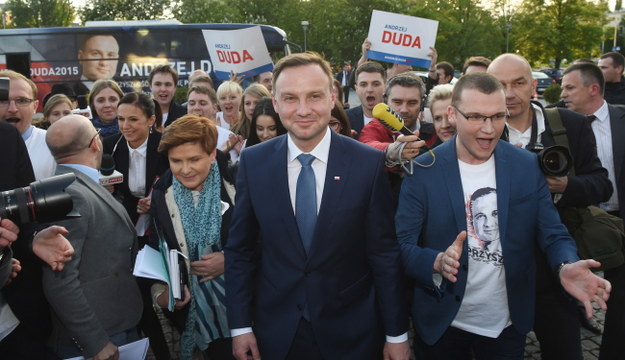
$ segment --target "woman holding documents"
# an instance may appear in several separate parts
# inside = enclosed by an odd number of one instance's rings
[[[182,298],[170,302],[169,287],[163,283],[155,284],[152,288],[153,301],[163,309],[173,304],[175,325],[181,333],[180,346],[182,359],[202,359],[204,355],[211,359],[232,359],[231,341],[226,315],[224,281],[224,257],[221,250],[226,241],[234,199],[234,185],[227,172],[227,156],[216,149],[217,131],[212,121],[197,115],[188,114],[180,118],[165,129],[158,150],[169,158],[170,169],[155,184],[152,195],[151,212],[155,226],[150,235],[150,244],[158,249],[164,241],[170,249],[178,249],[187,259],[181,266],[183,287]]]

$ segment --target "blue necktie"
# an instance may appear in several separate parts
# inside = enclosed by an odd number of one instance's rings
[[[316,190],[316,185],[315,176],[311,165],[315,157],[309,154],[300,154],[297,158],[302,165],[300,173],[297,180],[296,193],[296,218],[300,234],[307,255],[311,245],[316,223],[317,213]]]

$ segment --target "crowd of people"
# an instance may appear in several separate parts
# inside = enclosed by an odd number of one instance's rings
[[[457,81],[452,66],[431,49],[431,64],[425,81],[408,66],[370,61],[366,55],[372,44],[366,39],[355,70],[347,60],[336,74],[318,53],[292,54],[277,61],[273,71],[257,75],[248,86],[235,74],[215,88],[212,77],[199,70],[190,75],[186,104],[173,101],[179,75],[170,65],[156,65],[147,78],[152,94],[124,93],[115,80],[101,79],[89,83],[88,110],[83,116],[69,86],[58,86],[44,99],[42,123],[32,125],[38,106],[36,86],[27,78],[9,69],[0,73],[10,81],[8,100],[0,100],[0,190],[11,190],[54,175],[73,174],[76,180],[66,189],[80,218],[61,219],[53,225],[17,224],[5,218],[0,221],[0,354],[6,359],[54,359],[81,356],[117,360],[120,346],[147,336],[155,359],[410,359],[523,359],[526,333],[535,330],[543,359],[582,359],[580,328],[593,314],[592,302],[607,312],[600,354],[602,360],[621,359],[625,350],[625,260],[610,263],[600,278],[593,271],[603,265],[593,259],[580,259],[576,244],[561,218],[571,209],[595,205],[621,219],[625,216],[623,171],[625,118],[625,57],[614,52],[603,55],[598,64],[580,59],[563,73],[561,103],[551,109],[531,100],[536,87],[529,62],[518,54],[503,54],[492,60],[479,56],[468,58]],[[172,290],[167,283],[131,275],[136,252],[146,245],[158,249],[164,245],[181,253],[182,293],[170,306]],[[544,175],[532,150],[553,145],[566,136],[574,170],[564,175]],[[393,131],[373,115],[374,106],[384,103],[403,120],[404,132]],[[112,158],[124,181],[111,185],[99,185],[103,153]],[[159,312],[181,336],[178,355],[166,343]],[[361,105],[349,107],[350,88],[354,89]]]

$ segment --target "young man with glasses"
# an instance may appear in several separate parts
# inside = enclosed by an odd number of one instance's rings
[[[456,126],[457,136],[418,158],[421,163],[433,163],[428,167],[415,167],[413,175],[406,176],[403,181],[396,218],[396,228],[406,274],[415,280],[412,307],[417,351],[423,352],[416,357],[445,360],[470,359],[472,351],[476,359],[523,359],[526,333],[531,330],[534,311],[535,264],[535,250],[538,246],[547,253],[550,268],[569,294],[583,302],[588,314],[592,314],[592,300],[605,309],[611,288],[610,283],[592,274],[589,269],[600,265],[592,260],[579,260],[575,243],[559,219],[535,155],[500,140],[508,116],[504,91],[500,81],[487,73],[473,73],[463,76],[455,85],[448,113],[449,121]],[[489,206],[476,206],[475,201],[490,195]]]
[[[21,74],[10,70],[0,72],[0,77],[8,77],[10,82],[9,89],[9,96],[8,100],[0,100],[0,121],[6,122],[11,124],[17,128],[26,144],[36,179],[38,180],[49,177],[54,175],[56,164],[45,143],[45,130],[32,126],[32,118],[36,111],[38,106],[37,95],[37,89],[34,83]]]

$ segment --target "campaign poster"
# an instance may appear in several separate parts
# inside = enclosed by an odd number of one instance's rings
[[[427,68],[430,64],[431,60],[428,56],[430,52],[430,47],[435,47],[435,43],[438,27],[438,21],[406,15],[387,12],[377,10],[373,10],[369,29],[368,38],[371,42],[371,49],[366,53],[369,59],[387,62]]]
[[[216,77],[221,80],[228,80],[231,71],[244,78],[256,75],[273,69],[273,64],[262,34],[261,30],[259,26],[255,26],[249,28],[234,30],[203,30],[204,39],[211,59]]]

